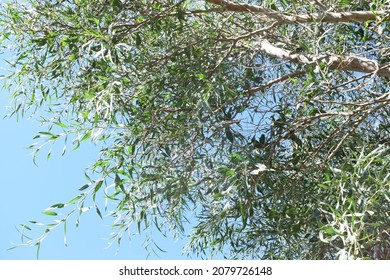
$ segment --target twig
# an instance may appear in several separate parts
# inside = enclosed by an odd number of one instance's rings
[[[300,70],[293,73],[288,74],[278,78],[270,81],[257,87],[252,88],[247,90],[248,95],[252,95],[269,87],[277,83],[279,83],[289,79],[292,78],[299,76],[304,75],[307,73],[307,70]]]

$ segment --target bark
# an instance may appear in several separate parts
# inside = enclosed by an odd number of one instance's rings
[[[376,21],[378,18],[385,19],[390,19],[390,11],[376,11],[375,13],[370,11],[360,11],[338,12],[334,12],[314,13],[303,15],[289,15],[259,6],[255,5],[238,3],[226,0],[208,0],[208,2],[223,7],[223,10],[235,12],[248,12],[257,14],[266,21],[275,21],[281,24],[307,23],[316,22],[327,22],[331,23],[352,22],[364,22],[370,20]]]
[[[325,63],[330,69],[355,71],[356,72],[372,73],[381,76],[390,77],[390,64],[379,65],[377,61],[351,55],[343,56],[333,54],[318,56],[300,54],[294,53],[288,50],[277,47],[273,45],[267,40],[263,40],[259,42],[259,46],[261,50],[270,56],[294,62],[298,64],[315,66],[321,63]]]

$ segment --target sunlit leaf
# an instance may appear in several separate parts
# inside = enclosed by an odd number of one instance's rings
[[[52,211],[45,211],[42,213],[46,215],[57,216],[58,214],[56,212]]]

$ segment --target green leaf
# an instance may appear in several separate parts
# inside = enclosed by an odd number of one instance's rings
[[[117,6],[115,7],[120,8],[122,7],[122,4],[120,0],[110,0],[110,4],[113,6]]]
[[[97,18],[88,18],[89,21],[97,25],[101,24],[100,23],[99,19]]]
[[[235,142],[234,141],[234,136],[230,128],[229,127],[225,128],[225,130],[226,136],[231,143]]]
[[[95,207],[96,211],[100,218],[103,220],[103,217],[98,207],[96,205]]]
[[[329,186],[325,184],[319,183],[318,185],[322,188],[324,189],[328,189],[329,187]]]
[[[238,161],[242,161],[243,160],[242,156],[236,153],[231,153],[230,155],[232,159],[234,159]]]
[[[31,228],[24,224],[20,224],[22,227],[28,230],[31,230]]]
[[[52,208],[62,208],[66,205],[63,203],[59,203],[55,204],[49,207]]]
[[[90,186],[90,184],[86,184],[82,186],[79,190],[80,191],[82,191],[86,189]]]
[[[98,192],[101,187],[103,183],[103,180],[99,180],[96,184],[94,189],[94,193]]]
[[[333,227],[329,226],[326,226],[322,228],[323,231],[328,234],[332,235],[337,234],[337,230],[336,232]]]
[[[92,133],[92,131],[88,131],[81,139],[80,142],[82,142],[90,138]]]
[[[68,202],[68,204],[73,204],[77,201],[81,199],[83,196],[81,195],[79,195],[75,197]]]
[[[340,0],[339,3],[338,2],[340,8],[345,8],[349,6],[350,4],[350,0]]]
[[[66,145],[64,145],[62,150],[61,155],[62,157],[66,152]]]
[[[218,172],[222,173],[228,176],[230,176],[235,175],[235,171],[231,169],[224,167],[220,167],[219,169],[218,167]]]
[[[37,261],[39,258],[39,254],[40,250],[41,242],[37,242],[35,246],[37,246],[36,257]]]
[[[57,125],[62,128],[68,128],[68,126],[66,124],[58,122],[54,122],[55,125]]]
[[[136,46],[140,46],[142,44],[142,40],[140,35],[139,34],[138,32],[136,35],[135,41],[136,39]]]
[[[162,248],[158,246],[156,242],[153,240],[152,241],[155,246],[156,246],[159,251],[166,253],[168,251],[163,250]]]
[[[185,20],[185,13],[182,9],[178,8],[177,12],[177,16],[179,20]]]
[[[46,211],[42,212],[43,214],[53,216],[57,216],[58,214],[56,212],[52,211]]]
[[[262,145],[264,145],[266,140],[265,135],[263,134],[261,134],[261,136],[259,140],[259,144]]]
[[[80,141],[76,140],[76,142],[75,140],[76,144],[72,150],[72,151],[77,150],[80,146]]]
[[[76,54],[72,54],[69,56],[69,60],[72,61],[73,61],[77,59],[77,55]]]
[[[40,131],[42,132],[37,132],[42,135],[48,135],[50,136],[55,135],[53,133],[44,131]]]

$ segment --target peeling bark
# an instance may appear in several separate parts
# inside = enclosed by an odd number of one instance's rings
[[[355,56],[350,55],[344,56],[332,54],[319,56],[307,55],[294,53],[290,51],[277,47],[273,45],[267,40],[262,40],[259,44],[260,49],[270,56],[286,60],[297,63],[297,64],[315,66],[321,63],[325,63],[329,68],[337,70],[346,70],[358,72],[371,73],[376,74],[380,76],[390,77],[390,64],[379,65],[377,61]]]
[[[307,23],[316,22],[340,23],[343,22],[364,22],[369,20],[386,19],[390,19],[390,11],[378,11],[374,13],[370,11],[360,11],[338,12],[333,12],[315,13],[303,15],[289,15],[269,9],[260,6],[242,3],[236,3],[232,1],[222,0],[208,0],[207,2],[223,7],[223,10],[235,12],[248,12],[257,14],[265,19],[265,21],[275,21],[281,24]]]

